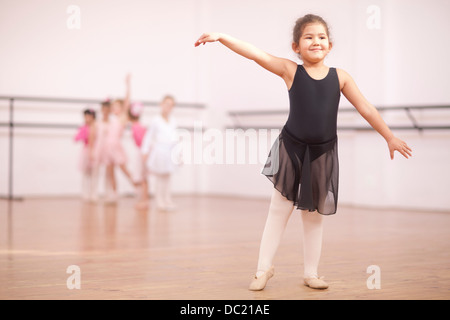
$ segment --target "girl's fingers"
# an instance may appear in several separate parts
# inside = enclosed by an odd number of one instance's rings
[[[411,154],[412,150],[407,150],[405,151],[411,158],[412,154],[412,152]]]
[[[401,148],[397,150],[399,152],[406,158],[408,159],[408,155],[411,156],[411,155],[405,148]]]
[[[205,44],[205,39],[204,38],[200,38],[200,40],[199,38],[195,44],[195,46],[198,46],[202,44],[202,43]]]
[[[411,151],[412,151],[410,147],[408,146],[406,142],[402,141],[401,140],[401,145],[402,147],[407,149]]]
[[[407,154],[410,156],[412,156],[411,151],[412,153],[412,150],[405,142],[403,146],[402,145],[402,150]]]
[[[196,46],[200,45],[203,37],[203,35],[199,38],[198,39],[195,43],[195,47]]]
[[[214,42],[218,41],[218,37],[217,34],[213,33],[204,33],[197,41],[195,44],[196,47],[202,44],[204,45],[208,42]]]

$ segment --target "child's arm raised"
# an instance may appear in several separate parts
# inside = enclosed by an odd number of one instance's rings
[[[131,74],[128,73],[126,76],[125,80],[126,90],[124,102],[124,113],[128,118],[128,113],[130,106],[131,87]]]
[[[273,56],[269,54],[249,43],[237,39],[225,34],[219,33],[204,33],[195,43],[196,47],[202,44],[206,44],[208,42],[214,42],[218,41],[231,50],[244,57],[254,61],[267,70],[281,77],[285,82],[289,89],[292,84],[297,67],[297,64],[290,60]]]
[[[411,148],[403,141],[393,135],[393,134],[382,118],[377,109],[367,101],[358,88],[356,84],[350,75],[341,69],[337,69],[342,93],[347,99],[358,111],[365,120],[381,135],[382,135],[388,144],[391,159],[394,159],[394,151],[398,151],[406,158],[413,155],[410,153],[412,152]]]

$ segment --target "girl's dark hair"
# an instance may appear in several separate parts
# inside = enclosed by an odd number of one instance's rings
[[[317,15],[311,14],[307,14],[297,20],[293,30],[293,42],[298,44],[299,40],[302,35],[305,28],[308,24],[315,23],[319,23],[323,25],[326,31],[327,37],[330,38],[329,29],[328,25],[325,20],[321,17]]]
[[[128,116],[130,120],[135,121],[136,121],[140,119],[140,116],[136,115],[135,115],[130,111],[132,110],[128,110]]]
[[[101,104],[101,107],[104,108],[108,108],[112,105],[111,104],[109,100],[105,101],[104,100]]]
[[[163,101],[170,99],[168,100],[172,100],[175,104],[175,100],[174,96],[173,96],[169,94],[165,95],[162,99],[161,102],[165,102]]]
[[[94,120],[96,117],[96,112],[92,109],[85,109],[83,112],[84,115],[91,115],[93,118]]]

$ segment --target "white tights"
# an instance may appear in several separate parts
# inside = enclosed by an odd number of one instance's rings
[[[169,174],[157,174],[155,175],[156,179],[156,183],[155,198],[157,206],[163,208],[168,206],[172,206],[173,204],[171,197],[170,186],[170,179],[171,175]]]
[[[91,171],[87,172],[83,172],[82,179],[82,181],[83,199],[87,201],[97,201],[98,199],[98,191],[97,193],[98,185],[98,170],[96,169],[92,169]]]
[[[274,188],[271,199],[270,207],[263,234],[260,246],[259,258],[256,276],[260,276],[273,265],[273,260],[279,245],[286,226],[290,216],[294,208],[293,202],[285,198],[279,191]],[[303,233],[304,274],[304,278],[318,276],[318,266],[321,254],[323,226],[322,219],[322,215],[317,212],[302,211]]]

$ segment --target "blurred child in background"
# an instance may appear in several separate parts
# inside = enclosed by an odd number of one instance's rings
[[[98,172],[95,159],[95,154],[94,149],[96,137],[96,121],[95,123],[96,114],[94,110],[90,108],[83,110],[84,121],[84,125],[80,127],[74,139],[77,143],[79,141],[83,143],[83,146],[79,162],[79,168],[82,173],[82,196],[83,200],[91,202],[96,202],[98,197],[97,188],[98,176]]]
[[[132,135],[135,147],[133,156],[134,164],[132,172],[135,183],[138,184],[137,194],[138,198],[135,208],[139,210],[143,210],[148,208],[148,184],[145,172],[144,161],[141,151],[142,142],[146,132],[146,128],[140,122],[140,118],[143,111],[143,107],[142,103],[138,102],[134,102],[130,104],[129,114],[129,118],[131,123],[131,127]]]
[[[111,186],[111,193],[107,194],[106,203],[117,203],[117,184],[115,174],[115,167],[118,166],[128,179],[132,185],[136,185],[133,180],[126,166],[127,158],[121,140],[126,126],[129,120],[128,116],[130,104],[129,102],[130,90],[130,80],[131,76],[127,74],[126,81],[126,95],[125,99],[117,99],[112,102],[111,107],[111,111],[112,111],[108,126],[108,132],[105,140],[107,152],[107,157],[106,176]]]
[[[96,168],[98,172],[105,169],[108,164],[108,146],[106,142],[108,134],[109,126],[109,122],[111,111],[111,102],[109,98],[101,102],[101,119],[97,120],[96,125],[96,137],[94,151],[94,155]],[[105,188],[106,198],[108,198],[112,192],[112,184],[108,176],[105,173]]]
[[[176,130],[177,128],[176,122],[172,115],[172,111],[175,105],[175,99],[168,95],[163,98],[160,105],[160,114],[155,117],[148,128],[143,140],[141,149],[143,154],[146,168],[149,174],[154,175],[156,181],[155,190],[157,208],[161,210],[168,211],[174,210],[175,206],[171,197],[171,190],[170,182],[171,176],[177,164],[172,155],[177,142]]]

